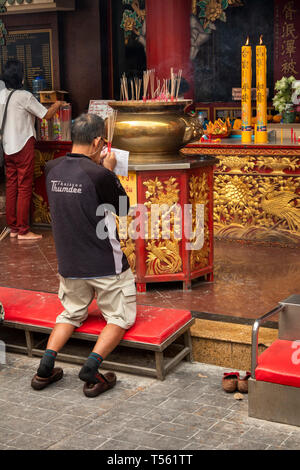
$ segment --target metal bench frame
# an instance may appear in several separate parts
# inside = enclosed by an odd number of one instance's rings
[[[300,426],[300,389],[296,387],[255,380],[255,370],[257,366],[258,358],[258,336],[260,326],[273,316],[279,313],[279,319],[278,338],[284,340],[293,341],[300,340],[300,295],[293,295],[281,302],[280,301],[278,306],[255,321],[252,330],[251,378],[249,380],[249,388],[248,413],[250,417],[297,426]]]
[[[121,340],[120,345],[131,348],[144,350],[153,352],[155,360],[155,367],[146,367],[105,360],[102,364],[102,368],[123,372],[154,377],[160,380],[164,380],[168,372],[184,359],[188,361],[192,362],[192,344],[190,328],[196,320],[192,317],[186,324],[181,327],[161,344],[158,345],[149,343]],[[49,334],[52,332],[52,328],[12,322],[4,320],[2,325],[5,327],[23,330],[25,332],[26,346],[22,346],[10,344],[6,344],[7,351],[22,353],[27,353],[29,357],[37,356],[40,357],[44,354],[44,349],[39,348],[39,345],[34,344],[34,333],[42,333]],[[169,360],[164,357],[164,350],[183,335],[184,345],[182,350]],[[79,364],[83,364],[87,357],[65,353],[59,353],[57,357],[58,360]],[[72,338],[97,342],[98,335],[74,332]]]

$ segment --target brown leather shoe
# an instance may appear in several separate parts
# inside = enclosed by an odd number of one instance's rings
[[[245,377],[241,378],[239,376],[238,381],[237,388],[238,386],[238,391],[242,393],[248,393],[248,381],[251,376],[251,373],[247,371]]]
[[[52,383],[56,382],[62,379],[63,375],[63,369],[59,368],[54,368],[52,372],[52,375],[48,378],[42,378],[40,377],[36,374],[33,378],[31,382],[31,385],[33,389],[37,390],[41,390],[45,388]]]
[[[223,374],[222,385],[224,391],[228,393],[232,393],[237,390],[237,386],[239,375],[239,373],[237,372],[233,372],[229,373],[225,373]]]
[[[116,376],[113,372],[109,372],[105,374],[100,374],[99,372],[96,377],[100,380],[97,384],[93,384],[85,383],[83,389],[84,394],[88,397],[95,397],[114,387],[116,384],[116,380],[117,380]]]

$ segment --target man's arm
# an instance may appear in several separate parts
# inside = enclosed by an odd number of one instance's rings
[[[123,217],[127,215],[130,207],[130,203],[129,198],[126,193],[117,176],[113,172],[117,162],[115,154],[112,152],[105,155],[101,162],[102,166],[108,170],[109,170],[110,176],[105,177],[108,179],[104,182],[106,183],[111,182],[107,186],[106,193],[104,197],[109,197],[110,201],[105,201],[114,206],[116,215]],[[101,193],[101,199],[103,199],[103,195],[102,190]]]
[[[114,208],[113,212],[118,216],[123,217],[127,215],[130,207],[130,203],[129,198],[126,193],[117,176],[111,171],[105,168],[104,168],[100,178],[99,177],[95,183],[96,190],[101,204],[112,206]]]

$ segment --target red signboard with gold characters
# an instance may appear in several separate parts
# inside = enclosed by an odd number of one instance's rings
[[[300,47],[300,15],[299,0],[275,0],[274,29],[274,77],[275,81],[279,80],[284,76],[293,76],[298,80],[300,76],[299,70],[300,64],[300,57],[299,53]]]

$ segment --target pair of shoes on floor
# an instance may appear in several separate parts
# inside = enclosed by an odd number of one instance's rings
[[[232,393],[236,391],[238,391],[241,393],[248,393],[248,381],[251,376],[251,372],[246,372],[246,374],[244,377],[240,377],[240,376],[239,372],[232,372],[228,373],[223,373],[222,386],[224,391],[228,393]]]
[[[90,384],[85,382],[83,389],[84,394],[88,397],[95,397],[106,391],[110,389],[116,385],[116,374],[109,372],[105,374],[98,373],[96,378],[99,378],[99,382],[96,384]],[[31,387],[35,390],[42,390],[51,384],[57,382],[63,378],[63,369],[59,368],[54,368],[50,377],[46,378],[42,378],[35,374],[31,382]]]

